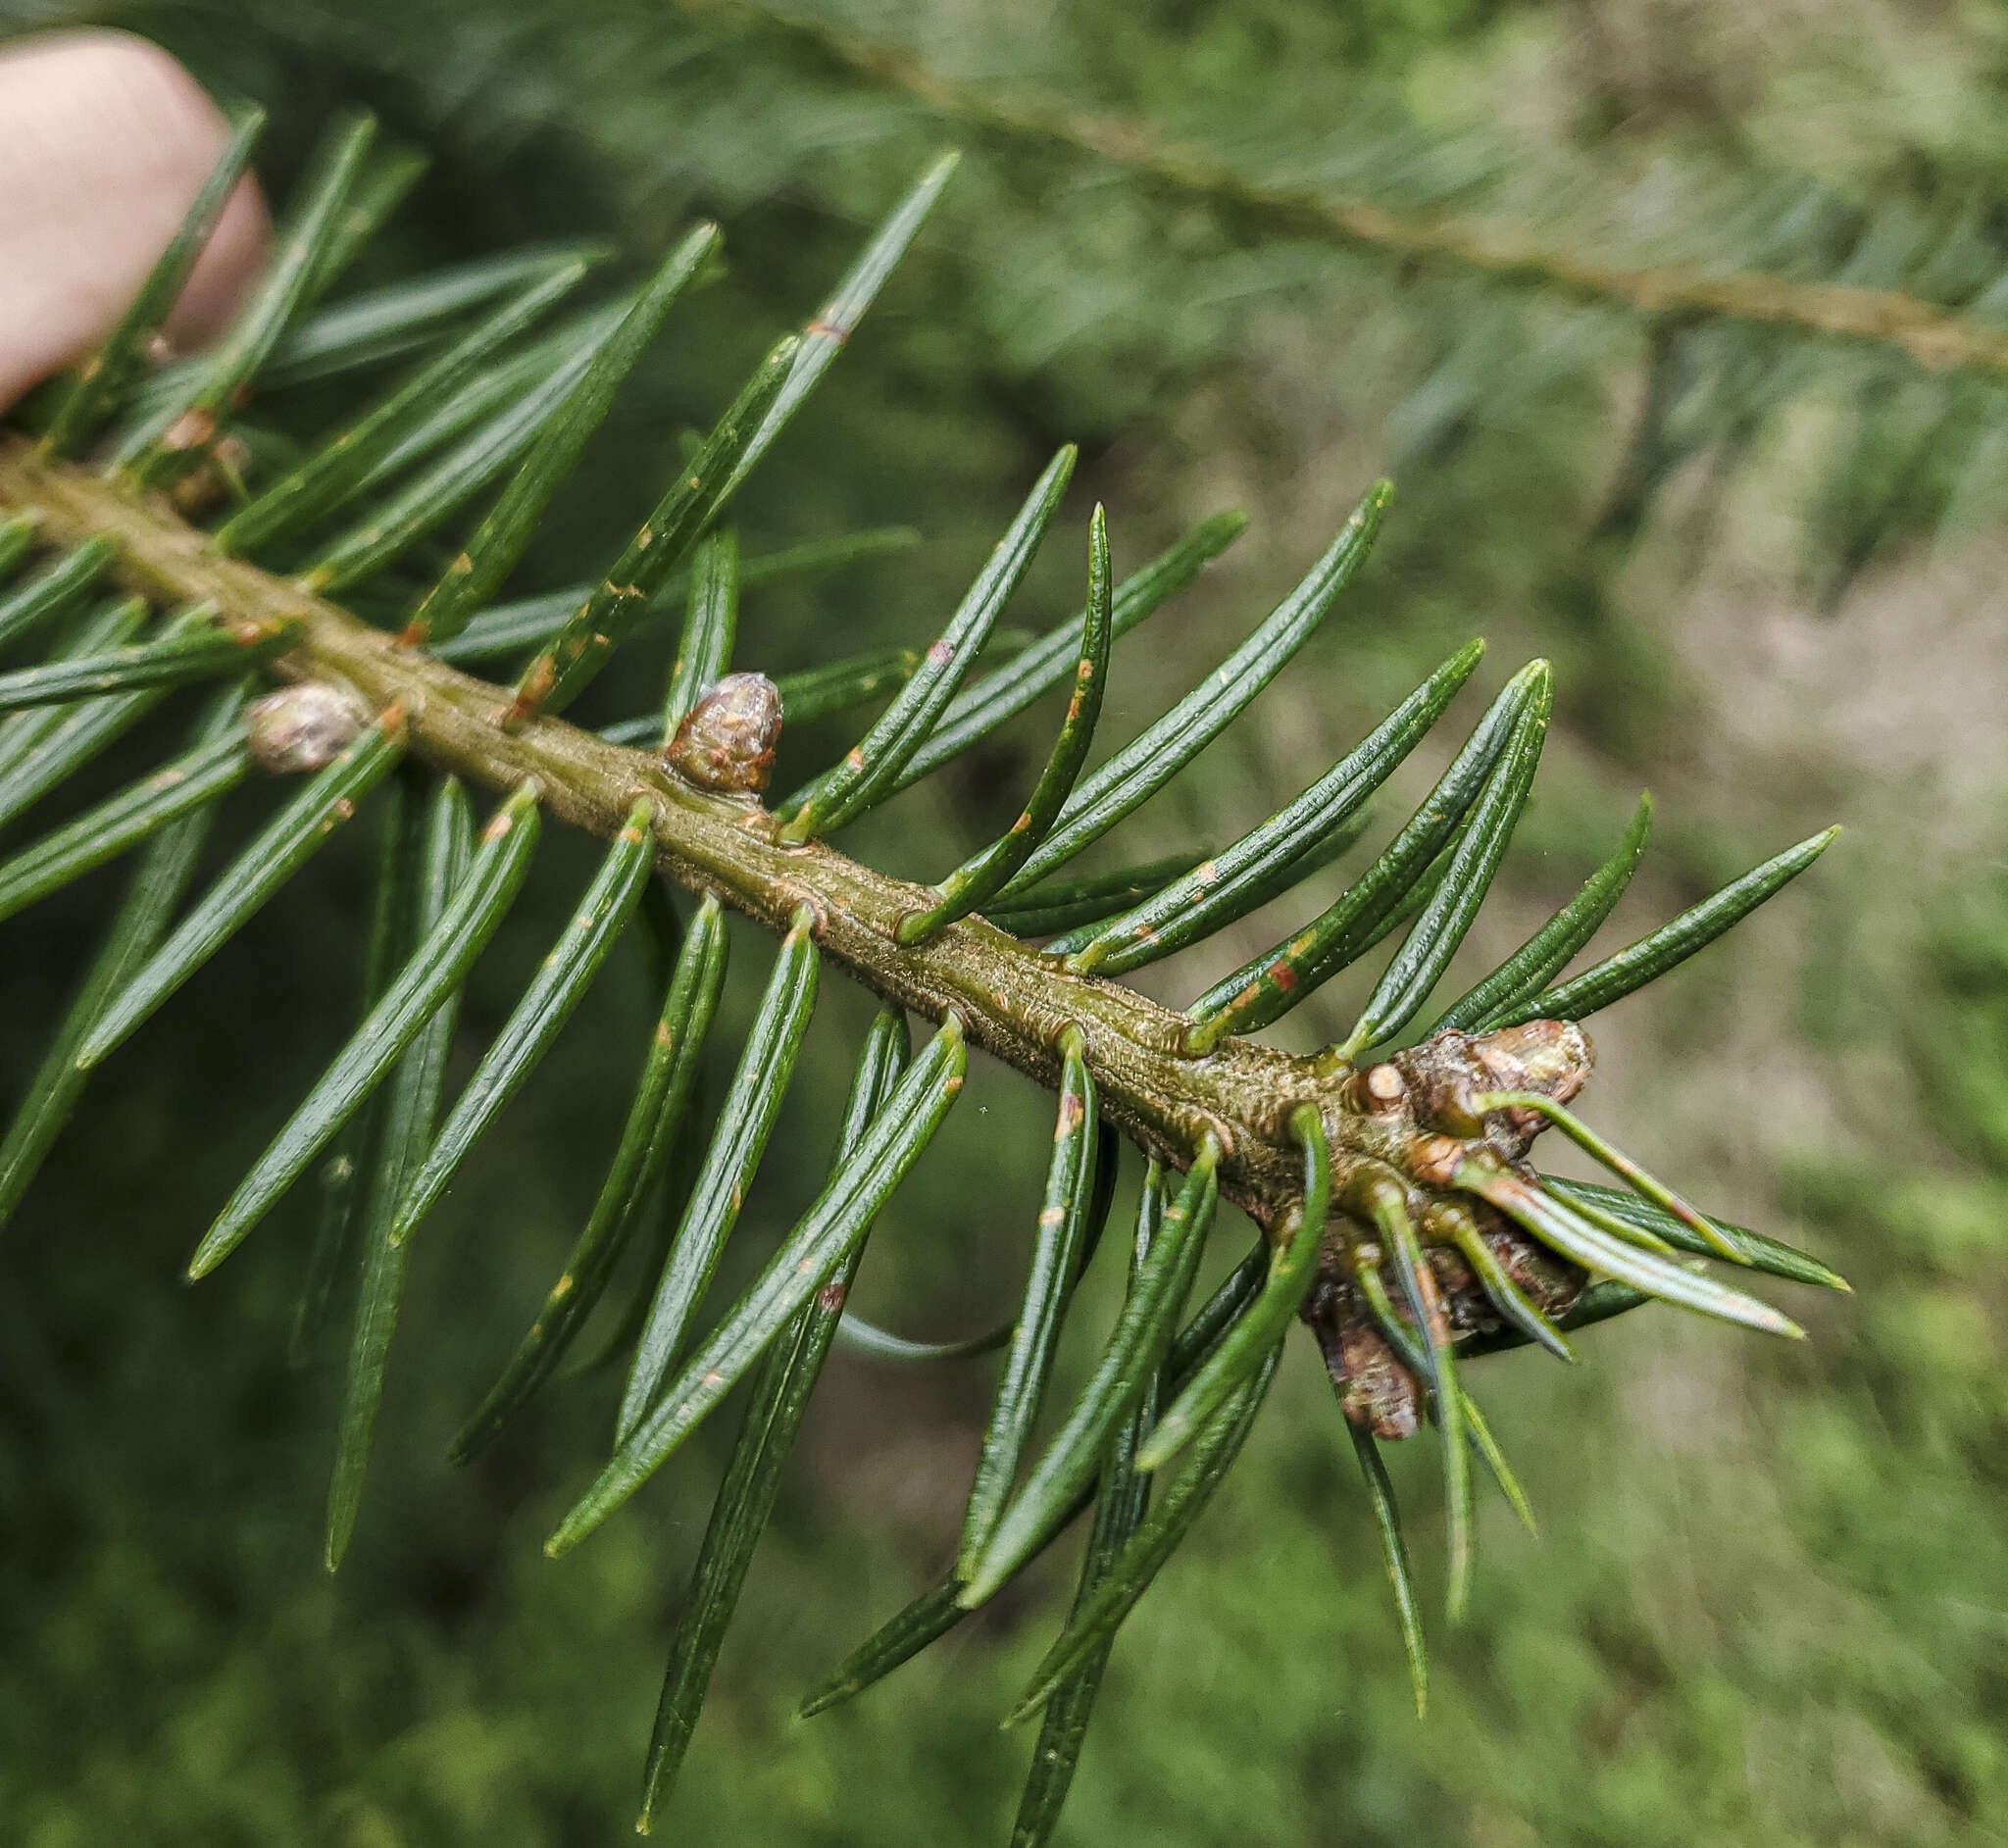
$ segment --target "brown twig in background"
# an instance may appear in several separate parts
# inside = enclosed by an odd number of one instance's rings
[[[1108,160],[1154,183],[1202,196],[1274,231],[1411,260],[1445,261],[1513,286],[1543,289],[1662,320],[1729,320],[1894,348],[1926,368],[2008,374],[2008,327],[1989,325],[1901,291],[1793,281],[1760,273],[1711,274],[1690,265],[1626,267],[1589,253],[1540,244],[1514,227],[1460,219],[1408,217],[1365,202],[1251,178],[1203,146],[1157,137],[1146,125],[1045,96],[949,77],[900,47],[748,0],[672,0],[683,14],[728,32],[778,37],[980,132],[1040,141]]]

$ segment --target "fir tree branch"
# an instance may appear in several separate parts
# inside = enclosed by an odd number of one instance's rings
[[[1544,244],[1520,227],[1457,218],[1407,216],[1359,198],[1335,196],[1252,177],[1202,145],[1158,136],[1144,124],[1041,94],[950,77],[904,48],[753,0],[672,0],[682,13],[722,31],[779,39],[850,75],[908,95],[930,111],[983,133],[1056,146],[1112,162],[1155,185],[1205,198],[1267,236],[1309,238],[1408,261],[1440,260],[1513,287],[1544,290],[1668,322],[1722,320],[1785,327],[1799,334],[1893,347],[1927,369],[2008,374],[2008,328],[1980,322],[1903,291],[1795,281],[1756,272],[1711,274],[1692,265],[1626,266],[1585,250]]]
[[[439,768],[505,792],[533,778],[550,815],[611,841],[641,796],[655,801],[657,863],[673,877],[785,933],[799,906],[811,907],[818,945],[879,994],[933,1021],[960,1014],[971,1041],[1053,1090],[1060,1085],[1068,1028],[1076,1026],[1106,1116],[1168,1165],[1182,1169],[1211,1141],[1220,1147],[1220,1191],[1269,1227],[1300,1197],[1302,1160],[1289,1124],[1299,1105],[1313,1104],[1325,1122],[1337,1177],[1366,1159],[1397,1157],[1397,1134],[1347,1108],[1340,1094],[1346,1073],[1322,1074],[1309,1059],[1230,1037],[1199,1059],[1182,1052],[1189,1021],[1113,981],[1075,974],[977,918],[955,923],[922,945],[899,944],[900,919],[931,902],[931,889],[883,875],[820,843],[782,846],[777,818],[742,799],[704,792],[672,774],[660,757],[613,744],[547,717],[506,731],[507,690],[470,676],[291,583],[219,552],[160,497],[142,497],[79,467],[43,458],[26,438],[0,436],[0,515],[34,508],[57,544],[104,534],[120,549],[113,572],[135,590],[168,604],[212,602],[243,640],[291,629],[298,640],[271,665],[284,677],[345,681],[379,711],[403,709],[411,749]]]

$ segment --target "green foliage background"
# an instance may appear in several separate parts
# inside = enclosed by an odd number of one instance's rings
[[[1221,505],[1247,507],[1251,532],[1117,674],[1110,722],[1148,719],[1285,586],[1377,472],[1402,490],[1380,557],[1307,656],[1126,845],[1226,837],[1320,768],[1452,644],[1487,633],[1495,675],[1532,650],[1557,659],[1563,718],[1522,843],[1468,955],[1502,952],[1601,855],[1643,782],[1660,798],[1658,850],[1617,923],[1656,916],[1830,818],[1852,831],[1802,888],[1603,1025],[1590,1117],[1713,1207],[1809,1245],[1853,1277],[1857,1297],[1802,1304],[1813,1339],[1789,1351],[1655,1309],[1588,1338],[1573,1375],[1525,1354],[1487,1365],[1488,1402],[1544,1519],[1538,1545],[1487,1508],[1474,1620],[1436,1644],[1431,1713],[1417,1723],[1353,1467],[1308,1349],[1293,1359],[1233,1487],[1123,1636],[1069,1815],[1074,1841],[1179,1843],[1978,1843],[2008,1835],[2008,1514],[2002,1364],[2008,1094],[2004,539],[1986,443],[2008,429],[1991,387],[1946,387],[1876,355],[1763,346],[1790,371],[1759,426],[1702,393],[1633,517],[1602,522],[1647,382],[1638,329],[1619,317],[1255,231],[1204,201],[1077,157],[955,125],[783,37],[635,0],[49,7],[5,0],[0,28],[125,24],[274,110],[269,173],[281,177],[333,103],[363,100],[436,161],[378,262],[440,261],[524,238],[607,231],[638,258],[698,210],[724,219],[731,275],[679,314],[524,574],[551,583],[618,533],[674,446],[837,271],[859,228],[940,140],[968,137],[972,158],[915,259],[741,508],[754,542],[907,520],[926,549],[833,584],[751,600],[741,632],[787,666],[930,630],[1056,441],[1084,443],[1074,502],[1108,501],[1120,568]],[[624,1837],[670,1622],[712,1488],[695,1453],[590,1545],[554,1568],[536,1544],[605,1441],[606,1381],[559,1395],[472,1473],[445,1468],[444,1443],[525,1323],[584,1204],[574,1150],[611,1145],[646,974],[618,964],[420,1252],[358,1546],[334,1585],[317,1565],[335,1379],[282,1358],[306,1224],[278,1224],[202,1291],[175,1281],[192,1236],[344,1030],[357,952],[364,842],[300,883],[112,1070],[0,1255],[0,1835],[25,1843],[595,1843]],[[904,43],[945,73],[1127,113],[1245,165],[1410,209],[1481,209],[1607,252],[1763,262],[1739,206],[1794,186],[1857,227],[1842,273],[1877,282],[1876,238],[1958,220],[1983,294],[2008,207],[2000,14],[1979,5],[1605,0],[1552,8],[1477,0],[824,3],[816,18]],[[861,1702],[802,1725],[794,1696],[947,1556],[980,1423],[983,1370],[899,1374],[833,1361],[717,1681],[670,1823],[686,1842],[934,1843],[1001,1840],[1028,1742],[993,1726],[1058,1604],[1013,1596]],[[970,1328],[1007,1288],[1030,1224],[1046,1107],[988,1071],[875,1238],[862,1302],[907,1329]],[[1038,724],[861,835],[864,855],[931,877],[1007,818],[1044,747]],[[0,1096],[32,1067],[101,896],[88,886],[11,925],[0,975]],[[816,1068],[740,1237],[758,1247],[813,1184],[858,998],[828,983]],[[494,1024],[569,886],[558,873],[471,990],[462,1041]],[[1073,592],[1079,552],[1055,541],[1024,611],[1046,622]],[[1422,1571],[1434,1579],[1431,1466],[1403,1459]]]

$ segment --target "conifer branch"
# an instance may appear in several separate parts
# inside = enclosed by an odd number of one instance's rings
[[[332,1570],[353,1532],[414,1233],[542,1056],[632,920],[654,940],[665,992],[612,1168],[537,1320],[455,1446],[465,1461],[551,1377],[667,1177],[684,1199],[605,1356],[632,1347],[612,1454],[545,1545],[563,1553],[615,1513],[747,1378],[753,1403],[712,1519],[664,1687],[640,1828],[667,1803],[746,1568],[870,1227],[955,1102],[970,1040],[1060,1095],[1044,1209],[952,1575],[856,1651],[811,1707],[856,1692],[997,1593],[1092,1502],[1093,1533],[1075,1616],[1014,1717],[1048,1709],[1015,1841],[1049,1841],[1112,1638],[1222,1481],[1262,1404],[1291,1320],[1309,1324],[1355,1431],[1441,1438],[1453,1621],[1470,1577],[1472,1451],[1529,1524],[1526,1499],[1458,1370],[1465,1358],[1530,1340],[1569,1359],[1563,1332],[1653,1299],[1779,1334],[1801,1332],[1781,1311],[1683,1263],[1686,1254],[1844,1288],[1819,1262],[1701,1214],[1570,1112],[1595,1057],[1579,1021],[1681,964],[1803,871],[1832,835],[1801,842],[1557,987],[1636,864],[1644,821],[1578,897],[1450,1012],[1462,1022],[1368,1064],[1425,1008],[1471,924],[1530,794],[1550,709],[1545,662],[1513,676],[1390,845],[1326,912],[1178,1014],[1108,978],[1198,941],[1298,884],[1357,833],[1364,804],[1443,714],[1481,655],[1468,645],[1283,810],[1219,852],[1111,874],[1051,878],[1196,759],[1301,649],[1361,567],[1391,491],[1379,481],[1294,588],[1190,691],[1083,778],[1114,640],[1180,589],[1239,527],[1219,516],[1116,584],[1097,508],[1084,609],[965,687],[1060,504],[1075,451],[1058,453],[935,642],[775,679],[734,662],[741,584],[883,550],[883,535],[856,534],[741,564],[723,507],[824,373],[918,230],[955,163],[938,158],[888,216],[804,331],[777,345],[612,564],[578,591],[491,607],[582,440],[716,233],[690,232],[640,293],[497,357],[581,266],[447,274],[460,306],[518,289],[362,414],[213,532],[191,523],[213,474],[242,485],[231,420],[312,298],[411,175],[401,155],[362,172],[369,122],[350,120],[303,189],[274,276],[220,349],[129,405],[105,474],[63,459],[62,430],[0,438],[0,641],[35,640],[42,659],[0,674],[0,820],[25,812],[176,688],[219,681],[189,748],[0,863],[0,918],[144,845],[127,900],[0,1148],[0,1216],[20,1195],[93,1069],[237,933],[379,782],[383,830],[360,1021],[196,1246],[190,1277],[211,1272],[320,1163],[326,1202],[298,1328],[309,1338],[350,1250],[359,1279],[325,1553]],[[1074,694],[1044,773],[1007,834],[931,889],[871,871],[823,839],[1070,678]],[[864,1042],[836,1157],[815,1201],[722,1317],[697,1319],[794,1076],[826,956],[890,1002]],[[437,1127],[461,989],[524,885],[545,816],[610,842],[597,876]],[[1115,1199],[1120,1130],[1145,1150],[1126,1305],[1055,1432],[1024,1469],[1071,1297]],[[555,716],[629,633],[659,620],[673,584],[690,604],[663,710],[594,736]],[[726,905],[783,938],[701,1157],[691,1095],[727,970]],[[511,467],[498,498],[417,614],[377,628],[334,603]],[[1399,928],[1407,932],[1348,1038],[1309,1060],[1246,1040]],[[891,701],[843,760],[771,810],[762,804],[784,713],[838,711],[881,691]],[[176,922],[211,806],[256,769],[305,778]],[[287,579],[244,558],[449,441],[457,445]],[[438,307],[439,276],[328,311],[354,362]],[[1223,1195],[1259,1223],[1254,1250],[1194,1316],[1184,1310]],[[1528,1157],[1550,1125],[1603,1163],[1631,1191],[1546,1183]],[[1363,1442],[1421,1695],[1421,1640],[1393,1506]],[[511,689],[454,666],[528,646],[533,661]],[[11,593],[6,578],[41,543],[60,557]],[[508,793],[477,834],[468,782]],[[654,871],[701,896],[686,928]],[[905,1009],[942,1024],[910,1061]],[[179,243],[142,299],[170,291]],[[293,682],[245,704],[254,676]],[[1039,951],[999,924],[1059,936]]]
[[[853,75],[908,95],[932,112],[982,133],[1056,146],[1115,163],[1154,185],[1203,197],[1265,237],[1310,238],[1407,261],[1440,261],[1514,287],[1550,290],[1588,303],[1625,309],[1658,322],[1725,321],[1783,327],[1798,334],[1890,347],[1929,370],[2008,374],[2008,327],[1988,325],[1900,290],[1797,281],[1756,272],[1711,274],[1692,265],[1628,266],[1595,252],[1543,243],[1521,226],[1457,218],[1406,215],[1370,202],[1252,177],[1207,147],[1160,136],[1144,124],[1031,91],[955,78],[901,47],[753,0],[673,0],[681,13],[728,33],[777,37]]]
[[[1182,1051],[1190,1022],[1116,982],[1075,974],[979,919],[965,919],[916,946],[896,940],[901,919],[932,902],[932,889],[883,875],[820,843],[781,845],[777,818],[737,797],[706,793],[672,774],[659,756],[619,746],[547,717],[505,730],[510,693],[399,642],[294,584],[219,552],[158,497],[144,498],[83,469],[42,458],[25,437],[0,437],[0,513],[35,508],[56,544],[106,534],[119,545],[114,574],[137,591],[170,604],[212,603],[243,641],[290,629],[298,638],[272,665],[289,679],[332,678],[351,686],[377,711],[403,709],[410,749],[438,768],[501,792],[534,779],[551,816],[611,841],[619,835],[637,797],[655,800],[657,862],[673,878],[785,932],[798,906],[812,908],[817,944],[879,994],[936,1022],[960,1014],[971,1041],[1048,1087],[1059,1086],[1069,1026],[1078,1026],[1105,1114],[1149,1152],[1181,1171],[1210,1138],[1221,1146],[1220,1191],[1267,1227],[1298,1198],[1301,1161],[1288,1124],[1298,1105],[1322,1106],[1337,1166],[1394,1152],[1381,1131],[1338,1103],[1341,1079],[1305,1059],[1245,1040],[1226,1039],[1203,1059]]]

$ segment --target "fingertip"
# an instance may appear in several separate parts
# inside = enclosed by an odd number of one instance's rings
[[[0,52],[0,118],[9,125],[0,159],[0,405],[90,349],[111,329],[164,249],[229,137],[229,124],[192,76],[165,49],[129,32],[92,29],[24,38]],[[267,214],[255,182],[246,177],[234,194],[164,330],[171,345],[196,345],[222,328],[257,274],[267,239]]]

